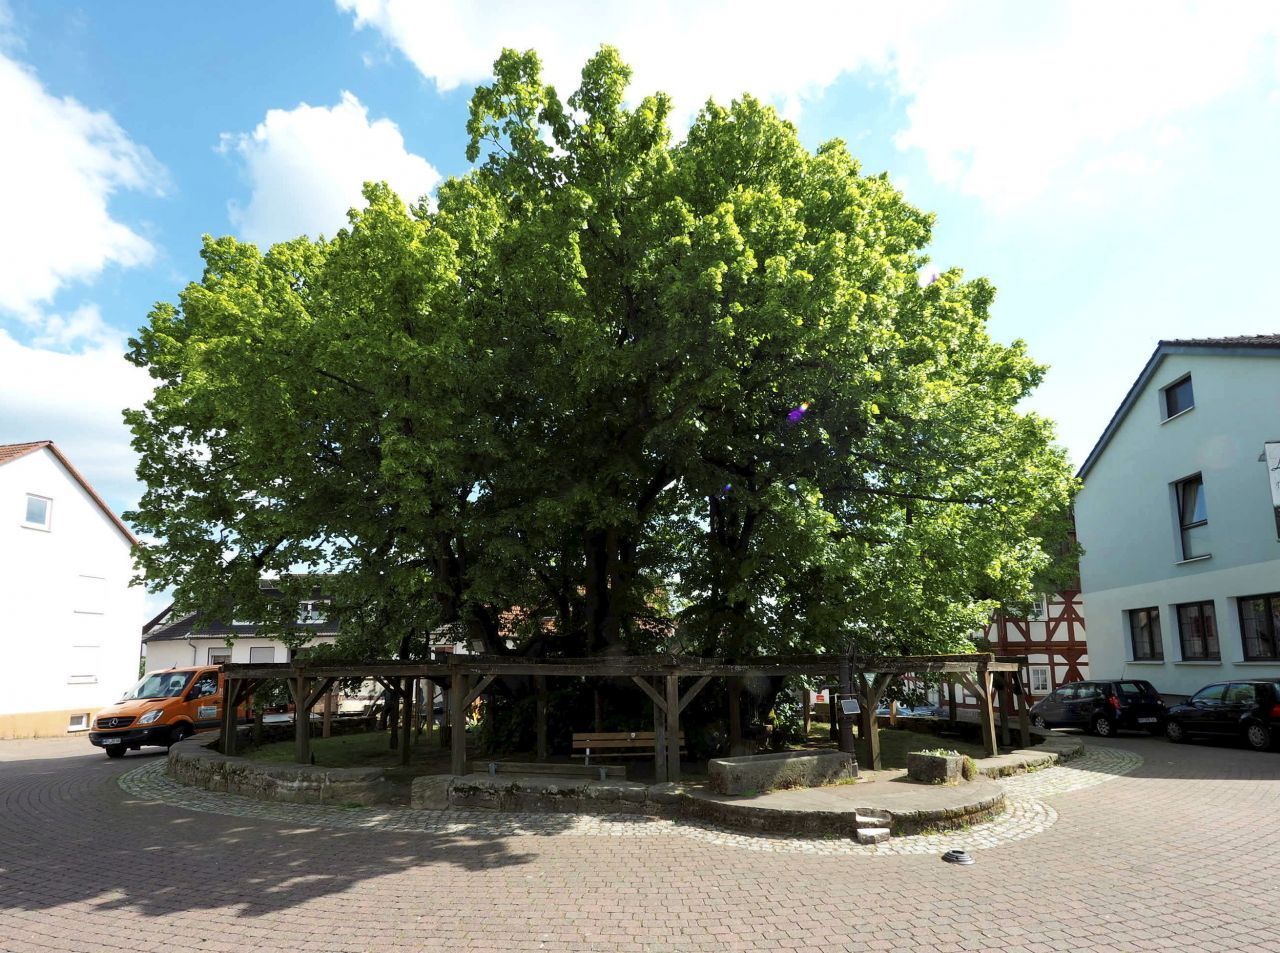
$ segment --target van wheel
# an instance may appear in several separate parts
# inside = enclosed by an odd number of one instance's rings
[[[175,726],[172,730],[169,745],[171,746],[191,736],[192,732],[189,725],[183,723]]]
[[[125,749],[121,746],[114,746],[103,748],[108,758],[116,759],[124,757]]]
[[[1271,745],[1271,733],[1268,727],[1260,723],[1253,723],[1247,728],[1245,737],[1247,742],[1252,749],[1261,751],[1268,750]]]

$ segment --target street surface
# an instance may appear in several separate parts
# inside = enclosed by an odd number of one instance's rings
[[[524,951],[924,950],[1101,951],[1280,950],[1277,880],[1280,870],[1280,754],[1125,736],[1104,742],[1089,738],[1090,761],[1009,781],[1012,816],[993,825],[926,839],[895,839],[880,853],[837,842],[746,837],[683,824],[525,815],[513,818],[255,804],[175,787],[160,775],[161,750],[109,761],[83,739],[0,742],[0,951],[166,951],[335,951],[501,950]],[[938,855],[948,846],[971,848],[978,862],[966,868],[942,863]]]

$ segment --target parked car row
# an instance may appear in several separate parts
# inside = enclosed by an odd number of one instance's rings
[[[1145,731],[1153,735],[1163,734],[1177,744],[1198,737],[1237,738],[1257,750],[1268,750],[1280,737],[1280,682],[1269,680],[1244,680],[1215,683],[1198,690],[1187,702],[1168,707],[1152,684],[1140,679],[1080,681],[1064,685],[1031,707],[1032,722],[1039,728],[1077,727],[1106,738],[1121,730]]]

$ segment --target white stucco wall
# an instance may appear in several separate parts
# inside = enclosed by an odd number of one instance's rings
[[[190,639],[152,641],[146,644],[146,668],[151,670],[209,664],[209,650],[224,651],[228,648],[224,639],[220,637],[209,638],[194,637]],[[247,663],[251,661],[252,648],[274,647],[273,663],[289,661],[289,650],[284,644],[268,638],[252,636],[238,636],[230,648],[233,663]],[[331,637],[320,637],[312,640],[309,645],[328,644],[335,640]]]
[[[73,710],[91,713],[115,700],[136,678],[140,649],[140,627],[145,620],[144,589],[128,585],[133,574],[129,541],[47,447],[0,466],[0,657],[0,716]],[[51,498],[49,531],[24,527],[27,493]]]
[[[1280,591],[1280,554],[1265,462],[1258,460],[1266,442],[1280,440],[1280,357],[1244,354],[1214,355],[1201,353],[1167,355],[1089,472],[1076,504],[1076,526],[1085,554],[1081,562],[1084,614],[1088,621],[1091,667],[1095,677],[1127,676],[1147,679],[1166,695],[1187,695],[1208,682],[1230,678],[1280,677],[1280,664],[1244,661],[1236,597]],[[1218,662],[1182,662],[1176,604],[1214,600],[1221,656]],[[1197,533],[1209,559],[1183,562],[1172,484],[1198,472],[1203,475],[1208,524]],[[1159,606],[1164,662],[1133,662],[1126,610]],[[1161,389],[1190,372],[1195,396],[1195,409],[1163,421]]]

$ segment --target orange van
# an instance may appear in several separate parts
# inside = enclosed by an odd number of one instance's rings
[[[114,705],[98,712],[89,734],[90,742],[113,758],[123,757],[125,750],[136,750],[143,746],[169,746],[200,731],[219,729],[223,705],[224,680],[219,667],[174,668],[148,673]],[[237,714],[242,721],[245,714],[243,710]]]

